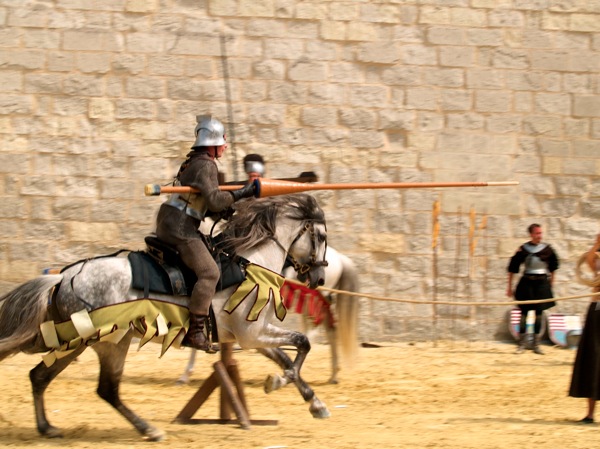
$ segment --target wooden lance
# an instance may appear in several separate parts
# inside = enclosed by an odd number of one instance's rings
[[[404,183],[355,183],[333,184],[310,184],[280,180],[261,178],[253,181],[256,187],[256,192],[255,196],[258,198],[297,193],[314,190],[344,190],[367,189],[399,189],[432,188],[473,187],[502,186],[511,186],[520,184],[516,181],[478,182],[416,182],[412,183],[408,182]],[[197,189],[186,186],[163,186],[156,184],[149,184],[145,186],[145,196],[156,196],[161,194],[182,193],[200,193]],[[226,191],[236,190],[241,187],[238,185],[221,185],[218,189]]]

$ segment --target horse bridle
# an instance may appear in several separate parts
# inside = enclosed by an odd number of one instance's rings
[[[306,222],[292,242],[288,250],[283,249],[286,251],[286,266],[292,266],[297,273],[302,276],[305,277],[310,270],[316,267],[324,267],[328,266],[328,262],[326,260],[326,252],[327,246],[325,247],[325,251],[323,256],[323,260],[317,260],[317,238],[314,227],[314,220],[310,220]],[[290,251],[299,240],[308,230],[310,233],[312,249],[309,261],[306,263],[299,263],[294,256],[290,254]]]

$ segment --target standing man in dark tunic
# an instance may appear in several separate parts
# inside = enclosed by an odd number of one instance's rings
[[[518,301],[535,300],[553,298],[552,286],[554,279],[554,273],[559,267],[558,257],[550,245],[542,242],[542,226],[534,222],[527,228],[532,240],[520,246],[511,259],[507,268],[508,276],[507,297],[514,297]],[[519,346],[516,353],[522,353],[526,346],[526,320],[529,310],[535,310],[534,339],[534,353],[543,354],[539,346],[540,335],[543,311],[556,305],[554,301],[544,303],[519,305],[521,312]],[[514,274],[518,274],[522,263],[525,267],[524,272],[514,292],[512,286]]]
[[[211,351],[212,349],[204,332],[205,322],[208,316],[210,304],[220,276],[219,269],[206,245],[204,237],[198,229],[207,211],[220,212],[226,209],[239,199],[255,196],[255,184],[249,184],[235,191],[219,191],[217,166],[215,160],[219,159],[227,148],[224,126],[220,121],[210,116],[198,116],[195,131],[196,140],[182,165],[174,181],[174,185],[189,186],[198,189],[201,193],[172,194],[160,207],[156,223],[156,234],[159,239],[175,247],[184,263],[196,273],[197,281],[192,292],[189,305],[190,315],[190,326],[182,344],[200,350]]]

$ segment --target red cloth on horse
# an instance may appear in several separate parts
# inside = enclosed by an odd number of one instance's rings
[[[297,283],[286,281],[281,289],[281,293],[284,300],[285,307],[289,310],[295,305],[295,313],[304,313],[305,309],[308,317],[312,319],[315,326],[319,325],[326,320],[326,324],[330,327],[334,327],[335,323],[333,315],[331,311],[331,303],[318,291]]]

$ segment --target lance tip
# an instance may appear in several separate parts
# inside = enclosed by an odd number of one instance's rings
[[[495,182],[487,182],[487,185],[490,186],[504,186],[519,185],[519,182],[517,181],[499,181]]]

